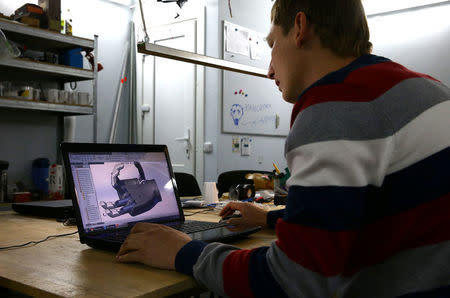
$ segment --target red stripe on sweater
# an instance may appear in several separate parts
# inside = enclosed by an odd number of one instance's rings
[[[314,87],[307,91],[300,100],[295,103],[291,116],[291,128],[299,112],[311,106],[319,103],[335,101],[364,102],[372,101],[377,98],[397,84],[404,80],[417,77],[425,78],[437,81],[437,80],[427,75],[411,71],[403,66],[394,62],[385,62],[360,68],[350,73],[346,79],[341,83],[325,85],[321,85]]]
[[[254,249],[252,250],[237,250],[230,253],[225,259],[222,270],[223,276],[224,285],[224,289],[228,296],[233,297],[252,297],[254,296],[250,286],[249,275],[249,265],[250,257]]]
[[[340,274],[350,276],[365,268],[379,263],[393,255],[404,250],[438,243],[450,240],[450,193],[445,196],[422,205],[397,215],[387,217],[356,231],[328,231],[286,222],[280,219],[276,227],[278,239],[276,244],[291,260],[304,267],[328,277]]]

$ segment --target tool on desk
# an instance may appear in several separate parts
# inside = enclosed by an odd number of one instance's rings
[[[231,200],[238,200],[242,201],[252,199],[255,197],[255,186],[252,184],[239,184],[235,187],[230,187],[229,192],[229,196]]]
[[[276,172],[276,174],[280,175],[282,173],[280,171],[275,163],[273,163],[274,168]]]
[[[117,251],[123,243],[134,224],[141,221],[164,224],[187,233],[192,239],[208,241],[228,241],[235,237],[240,237],[257,231],[261,228],[253,228],[237,232],[233,232],[227,229],[225,224],[215,222],[186,221],[177,189],[167,146],[161,145],[113,144],[86,143],[62,143],[61,147],[70,193],[76,214],[76,219],[81,243],[85,243],[92,247]],[[154,195],[160,196],[161,200],[150,200]],[[141,208],[135,212],[128,212],[137,206]],[[147,173],[151,173],[151,181],[145,178]],[[141,166],[136,168],[136,162]]]
[[[275,169],[273,173],[272,178],[274,182],[274,204],[277,205],[286,205],[287,201],[288,192],[286,184],[287,179],[291,176],[290,175],[288,168],[286,168],[286,173],[282,173],[278,168],[274,162],[273,165]]]

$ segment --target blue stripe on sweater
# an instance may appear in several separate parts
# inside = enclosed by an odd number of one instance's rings
[[[289,186],[288,201],[284,217],[285,221],[332,231],[356,229],[387,216],[394,215],[405,211],[445,195],[450,192],[450,172],[447,167],[450,163],[450,147],[449,147],[415,164],[397,172],[386,176],[382,186],[376,187],[371,185],[363,187],[339,187],[333,186],[313,187]]]
[[[253,292],[255,297],[288,297],[273,277],[266,260],[266,254],[269,247],[261,247],[252,252],[250,257],[249,272],[249,276],[250,286]]]
[[[448,286],[447,286],[431,290],[430,291],[413,293],[400,296],[396,297],[399,298],[446,298],[450,297],[450,285]]]
[[[194,240],[189,242],[180,249],[177,254],[175,260],[175,265],[176,271],[184,273],[193,276],[193,267],[207,243],[202,241]]]

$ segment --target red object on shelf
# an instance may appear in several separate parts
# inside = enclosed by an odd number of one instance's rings
[[[32,197],[30,192],[17,192],[13,194],[13,201],[16,202],[20,203],[23,202],[30,202]]]
[[[86,53],[85,57],[87,58],[91,65],[91,68],[94,69],[94,56],[92,52],[90,52],[86,51]],[[98,69],[97,70],[98,72],[102,70],[103,68],[102,64],[98,63],[97,66]]]

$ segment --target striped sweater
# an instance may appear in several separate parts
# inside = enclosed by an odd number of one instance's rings
[[[192,241],[180,250],[175,260],[177,270],[194,276],[197,281],[222,296],[243,297],[404,297],[450,297],[450,90],[432,77],[411,71],[385,58],[366,54],[345,67],[322,78],[302,93],[293,108],[290,132],[285,143],[285,154],[290,172],[288,201],[284,211],[268,212],[268,223],[276,224],[277,239],[270,246],[247,250],[241,250],[225,244]]]

